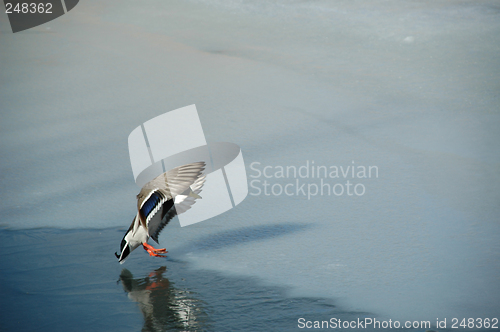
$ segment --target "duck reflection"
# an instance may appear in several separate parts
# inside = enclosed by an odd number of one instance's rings
[[[182,290],[174,288],[167,278],[162,275],[168,269],[164,266],[152,272],[147,277],[141,278],[134,278],[131,272],[127,269],[123,269],[120,275],[120,280],[124,289],[128,294],[129,298],[137,303],[143,314],[145,323],[142,331],[169,331],[173,330],[188,331],[197,331],[207,329],[207,316],[202,307],[202,302],[193,297],[193,293],[187,290]]]

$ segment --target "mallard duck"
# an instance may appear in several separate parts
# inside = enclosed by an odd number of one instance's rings
[[[130,253],[142,244],[143,248],[152,256],[163,257],[167,252],[165,248],[157,249],[147,243],[150,237],[158,244],[158,237],[161,231],[173,217],[187,210],[194,204],[196,199],[201,198],[199,194],[205,181],[205,177],[202,172],[205,170],[205,162],[197,162],[180,166],[158,176],[143,186],[137,197],[137,213],[121,242],[120,254],[115,253],[115,255],[122,264]]]

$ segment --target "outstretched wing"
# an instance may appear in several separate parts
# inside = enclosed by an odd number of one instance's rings
[[[159,243],[158,238],[159,234],[163,229],[176,215],[181,214],[185,212],[190,209],[193,204],[195,204],[197,198],[189,195],[191,191],[192,192],[198,195],[201,191],[203,185],[205,181],[205,176],[202,176],[196,180],[184,194],[187,195],[178,195],[174,200],[176,206],[171,206],[167,212],[165,203],[164,208],[161,214],[156,214],[162,218],[155,217],[149,222],[148,227],[148,231],[151,238],[157,243]]]
[[[155,242],[159,244],[158,237],[163,228],[174,218],[177,214],[175,207],[172,206],[165,214],[157,214],[153,219],[148,226],[148,232],[150,236]]]
[[[172,199],[164,203],[159,212],[153,215],[149,221],[147,225],[148,233],[153,240],[158,243],[158,236],[161,231],[170,221],[177,214],[175,209],[173,205],[174,205],[174,200]]]
[[[142,225],[153,235],[156,230],[161,224],[163,218],[173,206],[175,197],[190,190],[190,186],[197,182],[202,177],[202,173],[205,167],[205,162],[197,162],[177,167],[160,175],[145,185],[137,196],[138,201],[137,206]]]
[[[138,199],[138,208],[142,208],[142,203],[149,198],[149,196],[152,192],[157,190],[162,192],[168,200],[185,192],[201,175],[205,167],[205,162],[196,162],[177,167],[160,175],[151,181],[144,185],[137,197]]]

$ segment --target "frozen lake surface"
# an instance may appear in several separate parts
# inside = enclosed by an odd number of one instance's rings
[[[3,239],[1,264],[10,272],[1,276],[2,330],[11,331],[117,331],[240,331],[289,331],[297,328],[297,316],[326,314],[343,319],[355,319],[365,313],[345,312],[335,306],[331,300],[320,298],[288,298],[283,288],[264,285],[254,278],[235,278],[204,270],[192,270],[185,261],[176,258],[160,259],[148,258],[145,253],[132,256],[125,266],[117,264],[114,255],[110,254],[114,247],[107,239],[120,240],[122,232],[116,229],[90,230],[70,230],[41,229],[25,231],[0,231]],[[19,247],[20,242],[31,247]]]
[[[301,316],[312,319],[373,317],[396,320],[428,320],[477,317],[500,317],[500,133],[500,4],[496,1],[188,1],[84,1],[60,18],[21,33],[12,34],[5,14],[0,14],[0,160],[2,264],[2,320],[11,331],[17,322],[28,331],[35,325],[47,329],[78,325],[83,330],[117,328],[139,330],[143,325],[141,293],[123,292],[130,283],[144,290],[149,273],[160,279],[162,305],[172,308],[159,320],[172,328],[186,320],[181,303],[194,307],[204,330],[237,330],[239,317],[247,317],[242,330],[267,330],[267,321],[277,330],[291,330]],[[192,226],[181,228],[175,219],[163,232],[159,240],[171,253],[167,260],[148,258],[144,252],[136,252],[120,267],[113,255],[135,212],[135,187],[128,157],[127,137],[134,128],[155,116],[195,102],[208,142],[229,141],[241,146],[251,187],[249,197],[232,211]],[[309,176],[280,176],[278,166],[298,169],[309,165]],[[322,188],[327,182],[330,194],[303,195],[299,188]],[[328,176],[312,175],[312,164],[328,168]],[[371,177],[358,171],[375,167]],[[347,181],[358,189],[349,196]],[[174,300],[185,290],[186,301]],[[345,171],[355,166],[355,174]]]

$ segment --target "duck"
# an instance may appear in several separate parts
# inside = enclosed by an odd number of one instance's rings
[[[206,177],[203,173],[206,165],[205,162],[201,161],[180,166],[172,169],[158,176],[144,185],[137,196],[137,212],[129,228],[123,237],[120,246],[120,254],[114,253],[121,265],[133,250],[141,246],[148,252],[150,256],[164,257],[167,252],[165,248],[156,249],[147,242],[151,238],[159,245],[158,237],[163,228],[177,215],[190,209],[197,199],[202,199],[199,195],[205,182]]]

